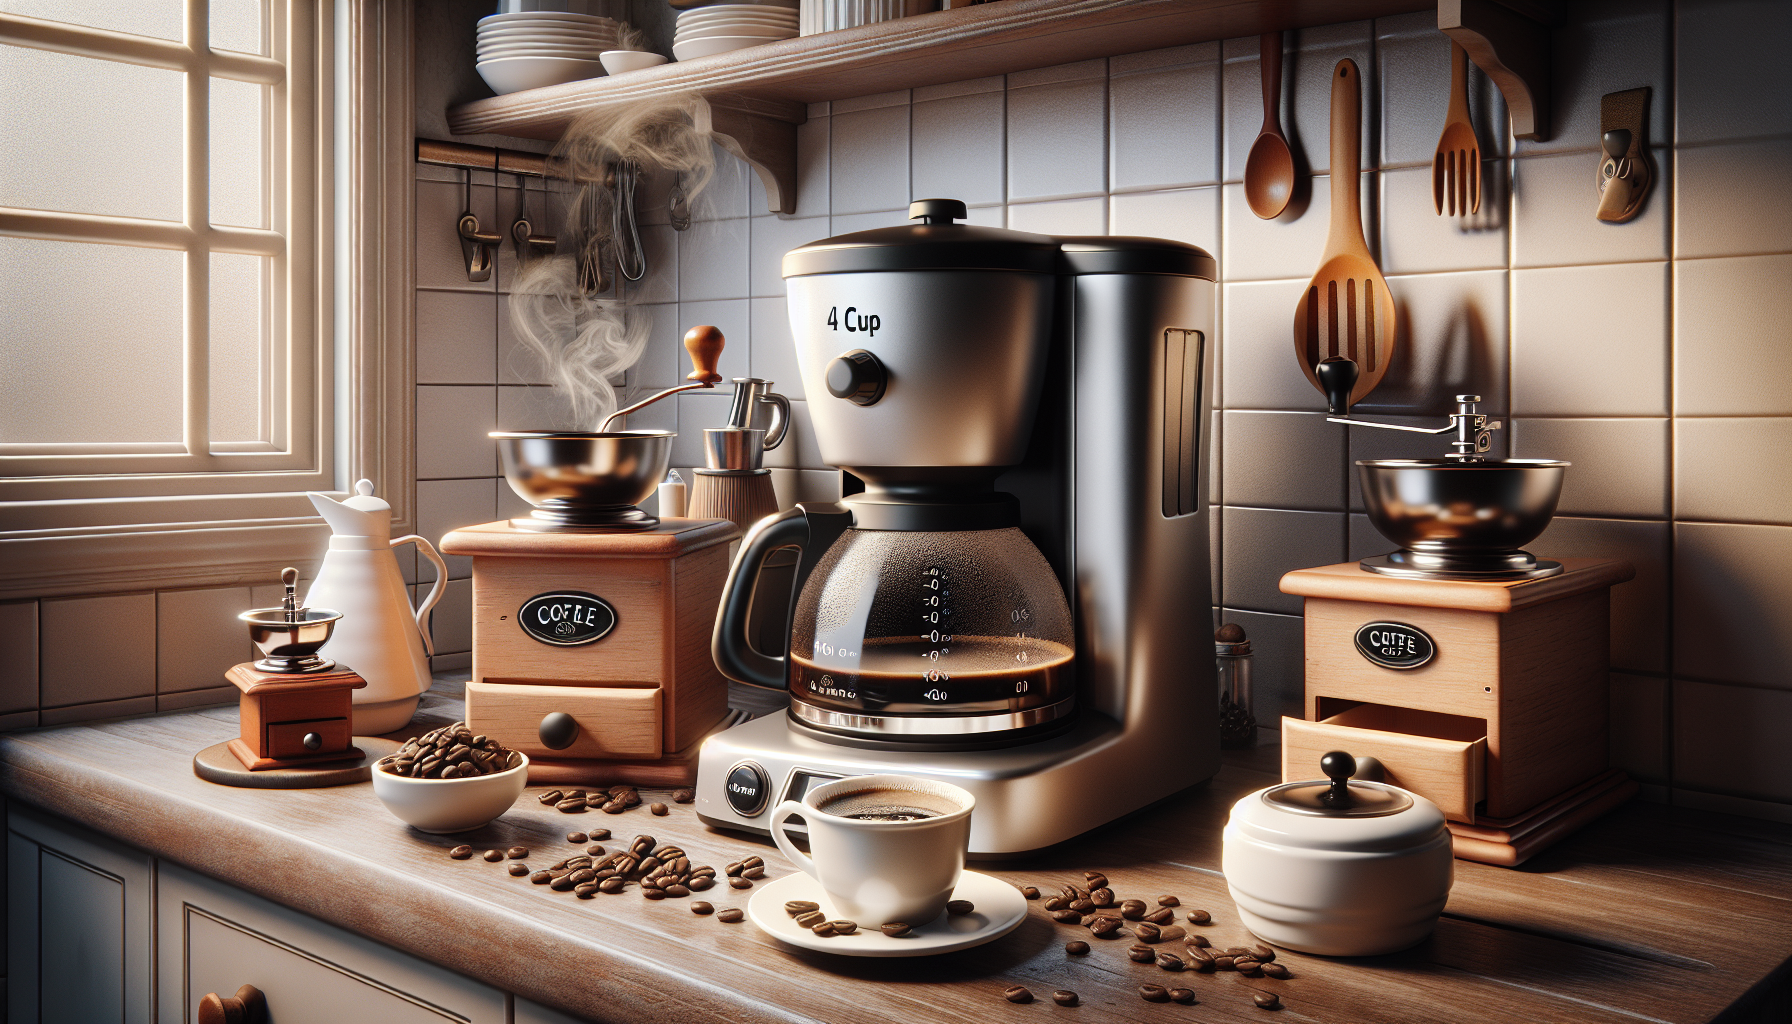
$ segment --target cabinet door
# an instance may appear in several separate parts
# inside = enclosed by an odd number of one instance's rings
[[[153,944],[153,858],[77,826],[13,806],[7,813],[7,1003],[8,1021],[81,1024],[109,1020],[148,1024],[151,1014],[151,963]]]
[[[158,876],[157,921],[159,943],[158,996],[161,1024],[194,1021],[198,1002],[210,991],[228,996],[247,983],[266,994],[271,1024],[340,1024],[351,1021],[378,1021],[382,1024],[506,1024],[506,994],[400,952],[163,861]]]

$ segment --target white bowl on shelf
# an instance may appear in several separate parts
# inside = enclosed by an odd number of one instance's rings
[[[483,48],[479,51],[478,60],[482,61],[518,57],[556,57],[586,60],[599,60],[606,47],[584,46],[572,47],[529,44],[518,46]]]
[[[645,51],[612,50],[603,52],[600,56],[600,60],[608,74],[612,76],[645,69],[667,63],[668,59],[665,55]]]
[[[795,34],[796,30],[790,27],[733,23],[679,30],[675,35],[675,41],[700,38],[709,38],[723,36],[752,36],[771,39],[784,38]]]
[[[517,12],[491,15],[481,18],[477,23],[477,28],[483,29],[493,26],[508,26],[520,24],[558,24],[584,26],[607,25],[613,26],[619,23],[608,17],[555,12]]]
[[[619,32],[605,30],[601,31],[557,32],[530,30],[519,30],[512,32],[479,33],[476,40],[480,44],[521,41],[538,42],[578,42],[585,41],[598,42],[618,38]]]
[[[376,767],[372,771],[373,790],[382,804],[397,817],[421,831],[436,834],[462,832],[482,827],[501,816],[514,805],[527,786],[529,759],[518,752],[522,763],[517,767],[489,775],[450,779],[420,779],[396,775]]]
[[[483,60],[476,63],[476,69],[493,91],[500,95],[598,77],[605,73],[600,60],[587,60],[559,57],[515,57]]]
[[[689,22],[680,22],[675,29],[675,34],[699,30],[712,30],[716,28],[737,26],[797,31],[799,27],[795,22],[739,17]]]
[[[676,19],[678,24],[687,24],[721,20],[746,19],[785,22],[800,22],[800,17],[797,12],[774,8],[721,11],[702,10],[687,12]]]
[[[798,4],[794,2],[789,4],[757,3],[750,4],[742,3],[722,3],[693,8],[684,11],[678,16],[681,18],[732,13],[762,13],[779,12],[798,13]]]
[[[677,60],[684,61],[755,46],[775,41],[761,37],[747,36],[718,36],[673,43],[674,56]]]
[[[501,0],[499,13],[571,13],[589,16],[609,16],[621,6],[616,0]]]

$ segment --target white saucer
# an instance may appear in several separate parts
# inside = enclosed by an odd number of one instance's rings
[[[851,934],[821,937],[800,925],[785,911],[783,903],[794,900],[816,901],[831,920],[838,916],[826,892],[808,875],[798,870],[759,887],[748,902],[747,915],[760,929],[785,942],[811,950],[853,956],[880,957],[902,957],[938,954],[983,945],[1017,928],[1027,918],[1027,900],[1016,887],[987,875],[965,870],[952,898],[972,901],[976,910],[968,915],[943,915],[926,925],[914,928],[907,937],[893,938],[883,934],[876,923],[859,922],[860,928]]]

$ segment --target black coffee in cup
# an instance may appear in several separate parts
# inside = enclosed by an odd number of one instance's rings
[[[959,809],[947,801],[930,793],[880,787],[857,792],[843,793],[823,803],[819,809],[834,816],[858,820],[899,822],[923,820],[951,813]]]

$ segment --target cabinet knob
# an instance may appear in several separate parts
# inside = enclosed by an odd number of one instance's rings
[[[196,1017],[197,1024],[267,1024],[267,1008],[265,995],[252,985],[244,985],[232,996],[222,997],[215,993],[208,993],[200,1000]]]
[[[302,739],[303,746],[309,750],[317,751],[323,746],[323,738],[319,733],[313,732],[309,732],[304,735]]]

